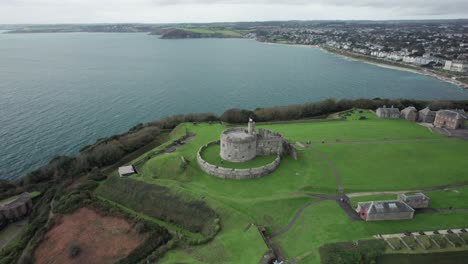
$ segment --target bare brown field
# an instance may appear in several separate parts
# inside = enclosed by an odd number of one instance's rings
[[[126,256],[139,245],[144,242],[145,237],[138,234],[134,229],[130,223],[123,219],[110,216],[103,216],[91,209],[84,207],[71,214],[63,216],[60,220],[47,234],[34,253],[34,263],[40,264],[65,263],[75,264],[82,263],[100,263],[98,264],[112,263]],[[68,246],[73,243],[80,247],[80,253],[74,258],[69,257]]]

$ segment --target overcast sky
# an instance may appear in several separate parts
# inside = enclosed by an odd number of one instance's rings
[[[427,19],[468,18],[468,0],[326,0],[0,0],[0,24],[29,23],[99,23],[110,22],[114,23],[125,22],[159,23],[200,22],[256,21],[275,20],[350,20],[365,19],[376,20],[399,19]]]

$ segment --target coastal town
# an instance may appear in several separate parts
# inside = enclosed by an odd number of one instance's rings
[[[295,26],[275,27],[260,30],[248,36],[260,39],[258,40],[308,45],[320,45],[389,60],[402,62],[415,65],[431,67],[457,72],[466,72],[468,68],[468,23],[461,21],[449,21],[445,22],[368,22],[327,22],[302,26],[299,24]]]

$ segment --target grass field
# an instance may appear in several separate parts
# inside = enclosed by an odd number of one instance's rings
[[[314,200],[308,193],[336,194],[337,184],[331,166],[335,167],[346,193],[366,191],[411,190],[468,180],[464,164],[468,157],[468,142],[449,138],[431,132],[426,128],[404,120],[383,120],[373,118],[371,113],[362,113],[358,110],[340,121],[306,122],[302,123],[258,125],[258,127],[269,129],[281,133],[291,142],[312,142],[311,146],[307,146],[298,151],[298,160],[285,157],[276,171],[262,178],[242,181],[220,179],[203,173],[196,164],[196,154],[200,146],[217,139],[224,128],[221,124],[183,124],[176,128],[172,138],[184,131],[194,132],[195,137],[185,145],[180,146],[173,152],[155,156],[140,167],[140,174],[130,177],[148,184],[164,185],[176,193],[202,199],[221,217],[221,230],[212,242],[197,246],[184,246],[170,252],[162,259],[162,263],[256,263],[267,249],[254,224],[265,225],[268,232],[274,233],[288,224],[301,207]],[[363,239],[368,239],[379,233],[387,233],[465,227],[468,213],[450,213],[417,215],[414,220],[375,222],[351,222],[334,201],[321,201],[303,210],[289,231],[273,239],[290,259],[295,258],[300,263],[319,263],[318,247],[325,243]],[[453,190],[427,193],[433,204],[444,208],[451,205],[468,208],[467,196],[468,188],[460,187]],[[206,159],[213,159],[215,164],[219,149],[213,148],[204,154]],[[358,197],[351,202],[378,198],[388,199],[389,196]],[[369,117],[365,120],[358,120],[362,114]],[[182,157],[189,162],[183,165]]]
[[[236,37],[240,37],[242,36],[242,32],[234,30],[227,29],[207,28],[180,28],[184,30],[197,33],[206,34],[219,34],[227,36]]]

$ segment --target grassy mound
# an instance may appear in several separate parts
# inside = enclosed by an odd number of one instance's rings
[[[112,177],[103,184],[97,191],[98,195],[138,212],[176,225],[189,231],[202,234],[205,236],[210,236],[215,233],[215,219],[217,214],[202,201],[184,199],[169,189],[158,185],[149,184],[135,180]]]
[[[203,159],[209,163],[220,167],[240,169],[244,169],[260,167],[268,164],[274,161],[276,157],[275,155],[262,156],[258,156],[254,159],[249,161],[243,162],[231,162],[224,160],[220,157],[220,145],[209,145],[201,154]]]

